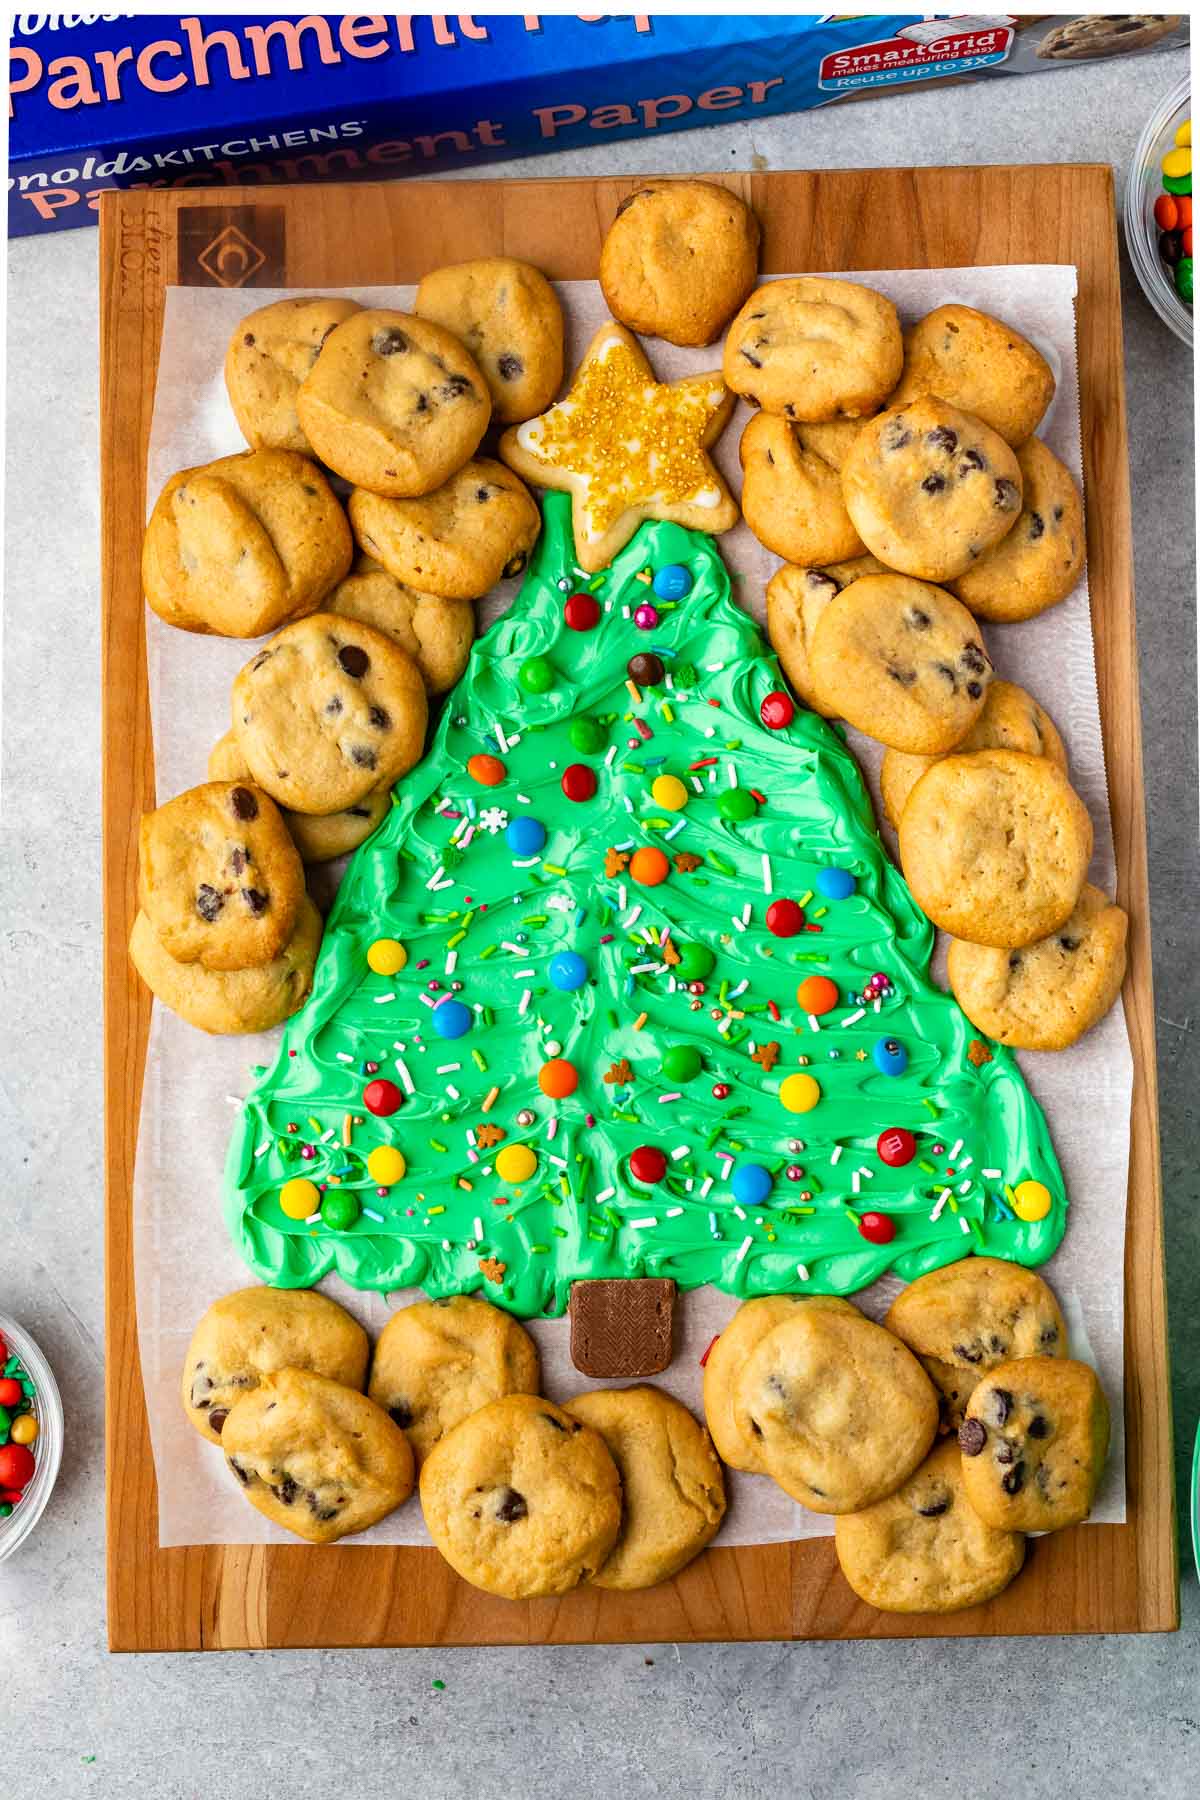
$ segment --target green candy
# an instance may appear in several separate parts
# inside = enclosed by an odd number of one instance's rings
[[[321,1223],[334,1230],[347,1230],[357,1222],[361,1212],[360,1204],[354,1193],[344,1190],[336,1190],[326,1193],[321,1206],[320,1215]]]
[[[715,965],[715,954],[708,946],[695,942],[675,943],[679,958],[678,964],[674,968],[676,979],[687,982],[705,979],[712,971]]]
[[[739,787],[725,790],[718,799],[718,811],[721,817],[730,823],[742,823],[747,821],[757,813],[757,803],[749,790]]]
[[[528,693],[538,695],[548,692],[554,685],[554,668],[546,657],[536,656],[525,661],[521,666],[518,673],[519,683]]]
[[[662,1073],[667,1080],[674,1083],[688,1082],[700,1073],[703,1063],[701,1053],[696,1047],[689,1045],[676,1045],[666,1051],[662,1060]]]
[[[1183,176],[1173,177],[1163,174],[1162,181],[1165,191],[1173,195],[1192,195],[1192,178],[1190,173]]]
[[[600,723],[590,716],[583,715],[572,720],[569,730],[569,736],[572,747],[581,754],[588,755],[600,754],[608,745],[608,733]]]
[[[0,1502],[0,1518],[7,1518],[12,1514],[13,1508],[12,1504],[8,1502]]]
[[[1179,296],[1186,304],[1191,305],[1193,301],[1193,258],[1185,257],[1178,262],[1174,271],[1174,279],[1176,290]]]
[[[7,1441],[12,1421],[12,1414],[8,1408],[0,1405],[0,1444]]]

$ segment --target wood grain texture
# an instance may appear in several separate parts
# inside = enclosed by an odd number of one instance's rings
[[[1080,272],[1077,314],[1091,598],[1121,901],[1132,915],[1125,1003],[1135,1065],[1126,1263],[1126,1427],[1129,1524],[1079,1528],[1033,1543],[1026,1571],[997,1601],[948,1618],[911,1619],[876,1612],[857,1601],[839,1574],[831,1540],[761,1548],[713,1549],[670,1584],[637,1596],[588,1589],[553,1602],[507,1603],[472,1590],[430,1549],[308,1546],[158,1549],[156,1489],[138,1357],[132,1258],[131,1191],[151,999],[129,968],[125,947],[135,907],[137,817],[155,793],[139,568],[146,458],[165,283],[211,280],[196,260],[196,230],[180,246],[180,213],[196,207],[283,209],[268,222],[273,258],[281,221],[287,285],[302,287],[412,281],[438,265],[488,253],[523,256],[559,279],[594,277],[604,228],[638,180],[496,181],[107,194],[101,197],[106,1121],[108,1548],[109,1641],[114,1649],[942,1636],[1175,1629],[1178,1614],[1148,899],[1117,250],[1111,170],[1097,165],[772,174],[718,178],[753,204],[764,226],[764,271],[1072,262]],[[226,273],[254,259],[235,245]]]

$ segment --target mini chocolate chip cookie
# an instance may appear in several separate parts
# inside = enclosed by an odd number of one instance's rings
[[[323,474],[310,459],[290,451],[255,449],[174,474],[160,493],[147,527],[142,558],[143,587],[150,607],[168,623],[188,632],[251,639],[314,611],[351,565],[353,545],[345,514]]]
[[[1068,1332],[1055,1296],[1047,1284],[1031,1269],[1000,1259],[973,1256],[918,1277],[895,1298],[883,1323],[915,1353],[942,1396],[942,1428],[957,1430],[967,1404],[979,1380],[1004,1361],[1035,1356],[1064,1357],[1068,1354]]]
[[[1082,501],[1069,471],[1038,438],[1032,437],[1016,451],[1023,481],[1023,507],[1011,531],[951,585],[953,592],[980,618],[999,621],[1029,619],[1061,601],[1074,589],[1083,570],[1086,548]]]
[[[946,1614],[986,1602],[1002,1592],[1021,1569],[1025,1552],[1024,1535],[982,1523],[967,1500],[958,1445],[951,1438],[936,1446],[917,1471],[896,1492],[863,1511],[839,1516],[835,1525],[835,1547],[841,1569],[852,1590],[870,1605],[888,1612]]]
[[[753,1440],[766,1472],[792,1497],[818,1513],[857,1512],[898,1488],[925,1457],[937,1431],[938,1399],[928,1378],[905,1344],[850,1306],[835,1308],[803,1300],[750,1349],[732,1383],[734,1426],[741,1438]]]
[[[431,697],[452,689],[466,666],[475,633],[475,613],[469,601],[436,595],[407,586],[368,556],[359,557],[349,575],[328,595],[325,610],[365,622],[392,637],[416,663]]]
[[[789,683],[806,705],[823,716],[831,717],[815,693],[809,660],[811,640],[816,624],[829,601],[844,587],[866,575],[886,574],[884,566],[871,556],[862,556],[847,562],[815,567],[797,567],[787,563],[777,571],[766,587],[766,621],[769,638]]]
[[[840,591],[821,608],[808,645],[809,672],[813,688],[827,716],[841,717],[891,748],[927,755],[950,749],[962,739],[981,714],[993,669],[972,615],[947,591],[927,583],[891,573],[860,578]]]
[[[408,1435],[418,1466],[449,1430],[490,1402],[510,1393],[537,1394],[540,1377],[539,1357],[533,1341],[514,1317],[476,1297],[455,1296],[410,1304],[394,1313],[376,1342],[368,1393]]]
[[[882,295],[860,284],[821,277],[798,277],[769,282],[754,291],[731,324],[724,348],[724,377],[729,388],[763,410],[796,421],[859,419],[874,413],[897,383],[904,358],[897,309]]]
[[[272,962],[291,938],[305,889],[303,867],[277,807],[265,792],[251,784],[210,782],[187,791],[142,817],[139,841],[139,901],[164,949],[179,962],[199,962],[209,970],[240,970]]]
[[[1064,21],[1056,25],[1039,44],[1036,53],[1039,58],[1062,61],[1089,60],[1147,48],[1159,42],[1180,26],[1183,15],[1089,15]]]
[[[1071,916],[1052,934],[1021,949],[1005,950],[955,940],[949,947],[947,969],[950,986],[967,1017],[986,1035],[1015,1048],[1060,1051],[1078,1040],[1110,1010],[1120,992],[1126,969],[1127,914],[1095,887],[1085,883]]]
[[[616,1464],[623,1491],[623,1516],[619,1537],[602,1567],[591,1579],[593,1586],[622,1590],[647,1589],[673,1577],[707,1546],[718,1530],[726,1509],[723,1471],[707,1432],[678,1400],[649,1384],[622,1389],[592,1389],[567,1403],[567,1411],[601,1434]]]
[[[793,1295],[762,1296],[743,1303],[709,1349],[704,1366],[703,1393],[706,1424],[721,1459],[730,1466],[747,1472],[762,1473],[765,1469],[755,1434],[743,1429],[733,1416],[736,1384],[748,1354],[774,1326],[790,1316],[796,1305],[824,1304],[824,1297],[810,1301]],[[831,1302],[836,1308],[850,1304],[831,1297]]]
[[[1000,1529],[1033,1532],[1052,1531],[1081,1522],[1089,1514],[1109,1447],[1109,1408],[1098,1378],[1090,1366],[1074,1361],[1039,1356],[1006,1362],[994,1369],[973,1389],[958,1435],[966,1496],[981,1521]]]
[[[1045,755],[1066,773],[1067,753],[1053,721],[1036,700],[1016,684],[994,678],[988,686],[981,714],[955,748],[956,755],[983,749],[1010,749],[1033,755]],[[880,769],[880,785],[886,816],[897,827],[911,790],[936,758],[887,750]]]
[[[414,304],[414,313],[443,327],[461,340],[487,380],[495,419],[504,424],[522,422],[545,410],[555,398],[562,379],[564,327],[561,307],[551,283],[532,265],[509,257],[485,258],[439,269],[421,279]]]
[[[847,453],[841,472],[846,508],[867,549],[891,568],[915,577],[942,583],[962,575],[1015,526],[1021,507],[1023,478],[1016,456],[1002,438],[985,424],[936,397],[925,395],[878,415],[864,426]]]
[[[330,297],[297,297],[274,302],[241,319],[231,338],[225,360],[225,381],[230,403],[242,433],[252,447],[312,452],[299,421],[295,405],[300,384],[312,370],[325,341],[334,328],[361,308],[353,300]]]
[[[986,750],[937,760],[912,790],[899,824],[900,859],[914,897],[935,925],[960,939],[1015,950],[1046,937],[1067,924],[1082,890],[1093,847],[1093,831],[1086,808],[1062,771],[1049,758],[1005,750]]]
[[[232,700],[233,726],[241,751],[260,785],[293,811],[326,816],[361,804],[367,795],[392,784],[421,757],[428,710],[424,684],[415,663],[392,639],[372,627],[338,615],[321,613],[285,628],[245,665],[234,680]]]
[[[622,1510],[621,1485],[617,1467],[600,1434],[549,1401],[522,1394],[510,1394],[483,1407],[448,1432],[427,1456],[420,1474],[420,1494],[425,1522],[436,1547],[463,1579],[489,1592],[511,1598],[564,1594],[596,1574],[609,1556],[620,1529]]]
[[[296,403],[301,427],[319,457],[346,480],[377,493],[399,496],[422,495],[442,485],[475,451],[489,422],[492,401],[485,378],[460,340],[438,324],[398,312],[373,308],[355,313],[330,334],[313,369],[301,385]]]
[[[756,278],[760,235],[757,217],[739,197],[721,186],[701,180],[663,182],[641,188],[620,203],[601,250],[599,277],[604,296],[614,316],[630,329],[680,345],[702,346],[713,342],[749,293]]]
[[[369,1344],[365,1331],[349,1313],[326,1296],[311,1290],[287,1290],[258,1286],[230,1293],[209,1307],[195,1329],[184,1361],[181,1388],[184,1411],[194,1428],[211,1442],[220,1444],[226,1419],[235,1402],[260,1385],[264,1378],[286,1368],[304,1369],[355,1390],[364,1388]]]
[[[352,853],[376,828],[390,808],[390,785],[384,785],[347,808],[325,816],[303,814],[287,808],[280,808],[281,816],[305,865],[324,863]],[[232,727],[213,747],[208,760],[209,780],[252,780],[250,770]]]
[[[268,1375],[232,1405],[220,1437],[227,1464],[250,1503],[268,1519],[312,1543],[330,1543],[370,1527],[407,1500],[413,1489],[413,1456],[405,1434],[362,1392],[303,1368],[288,1367]]]
[[[279,1025],[298,1010],[311,992],[315,962],[323,931],[322,917],[307,895],[301,901],[295,927],[286,945],[270,962],[245,969],[222,971],[207,969],[200,962],[180,963],[165,950],[145,912],[138,912],[130,935],[129,954],[138,974],[159,1001],[193,1027],[215,1035],[237,1035],[262,1032]]]
[[[482,597],[503,577],[517,576],[525,567],[541,523],[539,509],[521,479],[497,460],[483,458],[470,461],[436,491],[414,499],[390,499],[360,488],[352,493],[348,507],[358,544],[398,581],[429,594],[466,600]]]
[[[967,306],[948,303],[930,312],[904,335],[904,372],[887,405],[894,410],[923,395],[933,395],[982,421],[1015,449],[1037,429],[1055,391],[1054,375],[1044,358],[1021,334],[1003,322]]]
[[[806,425],[794,426],[782,417],[761,413],[750,419],[741,439],[740,457],[743,474],[741,505],[744,518],[758,539],[769,549],[797,565],[819,565],[861,556],[864,548],[844,508],[838,464],[827,459],[809,437]],[[846,422],[810,428],[826,434],[840,430],[856,436],[857,425]]]

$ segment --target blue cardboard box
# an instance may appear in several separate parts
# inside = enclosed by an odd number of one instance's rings
[[[511,157],[821,106],[934,81],[971,79],[993,72],[1069,66],[1037,55],[1055,21],[1044,16],[848,15],[227,15],[147,16],[135,12],[98,15],[17,14],[10,43],[9,229],[12,236],[95,223],[97,194],[109,187],[213,187],[382,177],[475,166]],[[1154,47],[1187,42],[1187,25],[1177,22]]]

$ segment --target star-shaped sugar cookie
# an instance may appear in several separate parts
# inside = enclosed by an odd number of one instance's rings
[[[575,550],[580,567],[591,573],[605,568],[645,519],[666,520],[713,534],[729,530],[739,519],[738,506],[707,452],[729,419],[735,400],[717,371],[660,384],[635,335],[611,320],[596,333],[577,370],[567,396],[547,412],[506,431],[499,451],[505,462],[530,483],[572,493]]]

